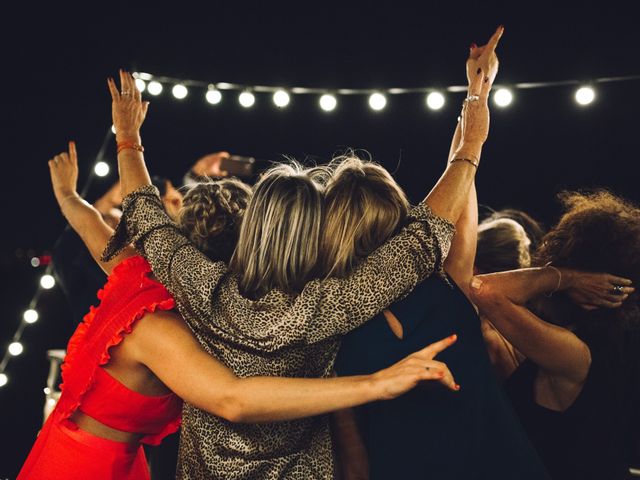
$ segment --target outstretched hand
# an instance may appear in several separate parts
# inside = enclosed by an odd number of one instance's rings
[[[196,162],[192,168],[193,173],[199,176],[216,177],[223,177],[228,175],[227,171],[222,169],[221,167],[223,159],[228,159],[230,155],[229,152],[223,151],[218,152],[205,155]]]
[[[112,116],[113,122],[116,132],[116,139],[119,141],[131,141],[139,143],[139,135],[140,128],[145,119],[148,108],[149,102],[141,100],[141,94],[135,84],[134,78],[127,72],[121,69],[119,72],[121,88],[119,91],[113,78],[108,78],[108,85],[112,100]]]
[[[438,354],[455,343],[457,336],[453,335],[429,345],[423,349],[412,354],[393,365],[372,375],[373,381],[377,383],[381,390],[380,399],[393,399],[407,392],[423,381],[434,380],[438,381],[448,388],[455,391],[459,390],[460,386],[456,384],[454,378],[447,365],[434,359]]]
[[[74,141],[69,141],[69,151],[60,153],[48,162],[54,194],[60,206],[68,198],[74,196],[78,196],[77,191],[78,167],[76,146]]]
[[[474,44],[471,45],[469,56],[466,63],[466,70],[469,88],[468,94],[486,98],[492,86],[498,71],[499,63],[495,50],[504,32],[504,26],[499,26],[487,43],[488,44],[479,47]]]

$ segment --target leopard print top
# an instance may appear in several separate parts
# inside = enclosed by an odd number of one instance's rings
[[[143,186],[123,200],[123,218],[108,246],[104,256],[112,256],[125,244],[132,241],[150,263],[156,276],[174,296],[181,314],[205,349],[228,366],[239,376],[327,377],[331,372],[341,336],[354,329],[412,290],[416,284],[435,272],[443,276],[442,264],[447,254],[454,231],[451,223],[432,214],[427,205],[421,204],[411,210],[411,223],[366,259],[345,279],[311,280],[297,297],[274,289],[258,300],[247,299],[239,293],[236,276],[228,272],[225,263],[211,261],[189,242],[165,213],[155,187]],[[177,474],[180,479],[328,479],[334,478],[334,466],[328,420],[326,416],[262,424],[234,424],[185,403]]]

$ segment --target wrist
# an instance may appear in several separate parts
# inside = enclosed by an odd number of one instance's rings
[[[468,142],[462,141],[454,153],[454,157],[471,158],[479,161],[481,156],[483,142],[477,141],[472,142]]]
[[[126,130],[121,132],[117,130],[116,137],[116,143],[127,142],[141,144],[141,138],[139,130],[135,130],[127,131]]]

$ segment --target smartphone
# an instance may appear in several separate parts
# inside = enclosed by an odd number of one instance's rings
[[[230,176],[249,177],[253,175],[256,160],[252,157],[235,155],[232,155],[227,158],[222,159],[220,166],[221,170],[227,171]]]

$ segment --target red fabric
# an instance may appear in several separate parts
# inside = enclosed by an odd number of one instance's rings
[[[69,341],[62,371],[61,397],[38,437],[19,475],[18,479],[84,478],[101,479],[147,479],[149,475],[141,444],[132,445],[100,438],[79,429],[68,419],[77,408],[106,425],[119,430],[147,434],[140,442],[156,445],[167,435],[176,431],[179,426],[181,401],[173,394],[155,397],[142,395],[125,387],[100,367],[110,360],[109,348],[120,343],[126,334],[130,333],[136,320],[157,309],[168,310],[174,307],[174,300],[162,285],[149,277],[152,268],[142,257],[136,256],[123,261],[113,271],[103,289],[97,293],[101,304],[96,308],[92,307]]]

